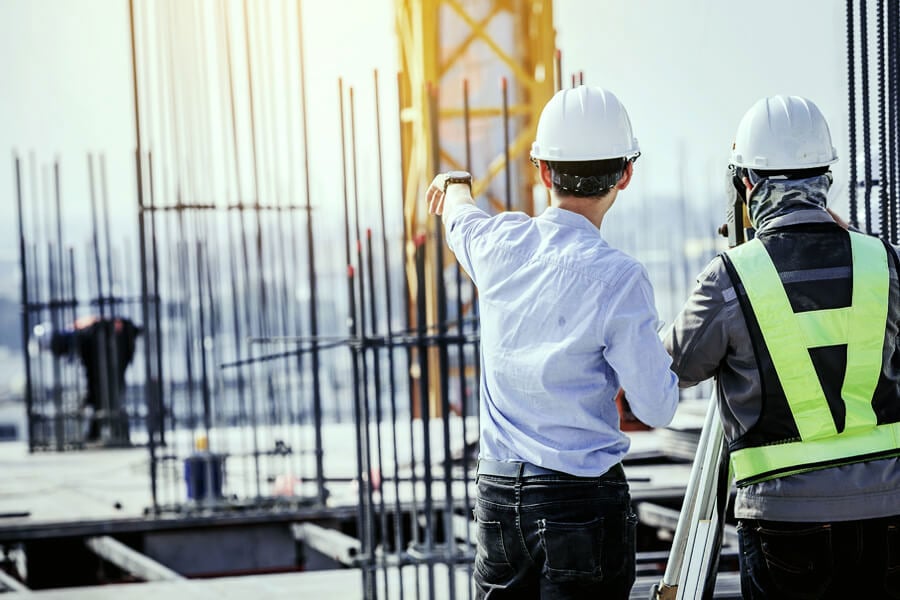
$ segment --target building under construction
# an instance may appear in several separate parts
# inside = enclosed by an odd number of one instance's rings
[[[334,122],[312,123],[309,114],[311,49],[305,44],[304,2],[155,2],[129,0],[135,135],[135,222],[127,233],[111,219],[108,156],[88,153],[80,166],[14,154],[14,189],[1,192],[14,200],[19,249],[22,357],[25,376],[22,440],[0,445],[0,593],[45,593],[52,598],[127,598],[129,593],[248,597],[261,594],[383,598],[472,599],[474,474],[478,455],[480,374],[478,293],[445,245],[439,220],[424,211],[424,192],[434,173],[454,168],[474,171],[473,195],[486,210],[538,213],[545,207],[528,156],[541,108],[557,89],[583,83],[590,74],[566,68],[557,45],[552,0],[395,0],[400,71],[373,72],[365,85],[354,86],[337,76],[330,91]],[[900,237],[900,112],[897,101],[900,11],[891,1],[845,2],[849,133],[849,220],[859,229],[897,244]],[[684,398],[676,421],[667,429],[634,431],[625,466],[638,521],[637,583],[631,597],[647,598],[667,567],[711,389]],[[666,258],[646,263],[662,303],[680,306],[695,276],[720,247],[718,216],[680,200],[670,210],[683,226],[673,233],[668,217],[644,224],[634,241]],[[740,598],[734,520],[726,513],[714,598]],[[64,170],[85,169],[89,183],[88,228],[67,226]],[[330,189],[317,189],[312,174],[325,159],[340,172]],[[337,140],[334,153],[323,159],[310,149],[318,127]],[[702,250],[686,254],[688,240]]]

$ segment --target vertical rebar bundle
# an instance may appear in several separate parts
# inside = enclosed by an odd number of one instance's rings
[[[849,150],[850,155],[849,180],[850,223],[871,234],[876,234],[894,244],[898,244],[898,230],[900,226],[900,202],[898,184],[900,173],[900,106],[897,99],[900,44],[900,10],[895,2],[888,0],[860,1],[846,0],[848,76]],[[862,204],[857,200],[861,190]]]
[[[64,451],[92,446],[117,447],[134,444],[130,431],[143,425],[143,396],[138,390],[140,375],[127,367],[143,354],[136,338],[140,335],[140,304],[144,295],[131,288],[125,275],[136,268],[127,261],[129,241],[122,243],[112,241],[104,156],[100,156],[97,169],[92,154],[87,160],[91,202],[90,235],[79,240],[63,225],[74,215],[64,210],[64,174],[59,159],[42,166],[33,153],[28,161],[31,177],[25,178],[26,160],[15,154],[14,159],[21,280],[22,336],[26,381],[25,398],[29,449]],[[84,253],[76,249],[83,244]],[[102,215],[108,216],[100,225]]]

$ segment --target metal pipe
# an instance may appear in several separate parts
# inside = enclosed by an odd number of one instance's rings
[[[125,572],[146,581],[176,581],[185,580],[184,576],[143,554],[122,543],[110,536],[98,536],[85,539],[85,545],[95,554],[120,568]]]
[[[105,155],[101,154],[99,158],[101,195],[103,207],[106,252],[107,264],[107,289],[109,293],[109,311],[111,322],[110,329],[103,325],[106,336],[105,346],[107,358],[107,364],[114,375],[114,385],[108,390],[110,407],[108,417],[108,421],[112,439],[118,444],[122,442],[122,431],[123,399],[120,395],[122,391],[119,386],[118,344],[120,343],[116,332],[116,305],[117,301],[114,295],[114,283],[112,261],[113,248],[111,244],[109,224],[109,207]],[[126,414],[124,422],[128,423]]]
[[[223,3],[223,22],[224,40],[228,79],[231,122],[233,164],[234,172],[237,215],[240,226],[240,242],[242,262],[244,293],[248,294],[251,288],[250,281],[249,252],[245,219],[240,161],[238,148],[240,147],[238,131],[231,35],[230,15],[229,4]],[[252,453],[257,497],[261,497],[259,438],[257,424],[257,393],[255,383],[256,372],[255,367],[250,370],[249,392],[250,402],[250,419],[253,449]],[[242,360],[241,335],[239,316],[238,295],[234,295],[233,325],[235,333],[235,349],[237,360]],[[246,411],[245,382],[243,372],[238,371],[238,380],[241,408]],[[244,311],[243,315],[248,330],[252,330],[252,322],[250,302],[245,300],[243,307]],[[233,235],[229,222],[229,236]]]
[[[274,125],[280,121],[273,91],[275,78],[274,69],[275,53],[273,44],[275,37],[272,26],[272,15],[269,4],[261,4],[264,44],[260,44],[264,59],[261,71],[265,99],[269,102],[263,103],[262,115],[263,131],[267,133],[269,160],[273,167],[269,169],[269,184],[274,210],[268,217],[276,221],[270,224],[270,243],[268,248],[271,259],[273,276],[279,274],[285,285],[288,280],[285,226],[293,208],[292,195],[288,192],[286,202],[284,191],[279,183],[277,164],[279,159],[280,131],[287,128]],[[293,447],[302,448],[302,430],[298,427],[291,427],[291,423],[296,422],[300,415],[297,386],[291,385],[291,363],[282,360],[279,365],[282,375],[277,379],[286,382],[270,400],[273,404],[273,414],[282,430],[282,440],[290,440]],[[293,311],[288,300],[288,287],[275,285],[272,296],[272,306],[267,317],[275,323],[280,323],[280,327],[289,327],[293,320]],[[304,373],[304,354],[296,355],[298,373]],[[286,462],[299,456],[299,451],[284,458]],[[287,20],[283,14],[278,17],[282,24]],[[270,324],[268,328],[272,329],[278,325]],[[287,145],[289,150],[291,146],[289,139]],[[306,473],[299,473],[304,479]]]
[[[846,20],[846,25],[848,77],[848,112],[849,130],[848,141],[850,161],[849,190],[849,218],[852,226],[858,226],[857,214],[857,173],[856,158],[857,154],[856,141],[856,109],[854,34],[854,19],[853,0],[846,0],[845,4]],[[870,184],[868,176],[864,181],[867,190]],[[869,159],[869,151],[865,152],[867,164]],[[863,67],[863,74],[867,70]],[[868,212],[868,204],[865,208]]]
[[[507,213],[512,210],[512,195],[511,172],[509,144],[510,133],[509,120],[509,109],[508,86],[507,77],[501,77],[502,115],[503,137],[504,144],[503,148],[504,162],[505,205]]]
[[[278,209],[280,213],[276,225],[278,241],[278,257],[281,268],[281,328],[293,327],[298,332],[302,330],[302,324],[296,315],[295,304],[290,294],[288,265],[289,257],[299,257],[296,243],[298,235],[295,226],[296,192],[294,170],[293,110],[288,109],[277,119],[285,121],[284,136],[287,158],[287,188],[278,187],[278,192],[283,201],[279,201]],[[305,422],[306,413],[303,400],[305,396],[300,388],[303,384],[305,368],[305,358],[303,353],[297,352],[295,361],[285,360],[282,364],[285,382],[291,382],[293,376],[298,385],[288,384],[286,396],[287,430],[286,436],[292,440],[292,446],[302,450],[285,457],[285,461],[289,463],[288,471],[307,479],[303,463],[300,459],[301,453],[307,452],[302,428],[295,425]],[[280,16],[282,41],[286,49],[290,25],[285,6]],[[292,73],[289,66],[289,60],[292,53],[287,51],[283,63],[282,81],[290,81]],[[287,107],[292,105],[290,90],[285,92]],[[311,298],[318,294],[313,288],[310,293]],[[277,147],[277,131],[273,135]],[[274,51],[270,45],[270,52],[274,57]],[[274,65],[271,72],[274,79]],[[285,227],[291,228],[287,234]],[[279,157],[276,149],[274,156]],[[276,112],[273,104],[272,113]]]
[[[358,184],[357,156],[354,91],[352,85],[348,90],[350,129],[350,152],[354,217],[356,246],[356,262],[359,273],[357,292],[359,296],[357,337],[363,342],[358,355],[361,379],[357,384],[357,389],[360,394],[362,427],[359,443],[363,448],[364,473],[360,473],[360,483],[365,479],[366,505],[366,518],[362,526],[367,530],[364,538],[364,548],[366,556],[362,569],[370,575],[366,579],[366,599],[374,599],[377,595],[373,569],[375,568],[374,505],[372,477],[371,444],[369,426],[370,420],[368,374],[368,358],[366,352],[366,325],[365,272],[362,251],[362,239],[360,233],[360,218]]]
[[[62,295],[60,287],[61,281],[60,273],[62,268],[61,261],[62,253],[60,248],[62,239],[60,234],[55,243],[48,243],[48,268],[47,272],[51,320],[54,332],[62,330],[63,322],[60,306]],[[62,451],[66,446],[65,433],[65,417],[62,396],[62,371],[59,357],[54,355],[52,365],[53,398],[55,410],[55,435],[58,451]],[[55,212],[57,231],[61,231],[59,208],[60,202],[59,173],[58,162],[55,161],[53,186],[56,211],[48,210],[48,229],[52,218]]]
[[[470,479],[469,475],[468,426],[466,360],[465,343],[461,340],[457,345],[457,358],[460,370],[460,397],[463,444],[462,458],[463,472],[463,489],[465,514],[468,515],[472,505],[469,490]],[[462,84],[463,106],[464,156],[465,169],[471,173],[471,130],[469,88],[468,80],[464,79]],[[464,334],[464,325],[463,318],[464,306],[463,301],[462,268],[457,260],[456,267],[456,283],[458,331],[460,335]],[[473,283],[469,279],[472,307],[475,306],[476,291]],[[469,528],[465,529],[465,541],[468,548],[473,542],[469,534]],[[472,577],[472,567],[468,562],[466,566],[468,575]],[[471,600],[472,596],[471,585],[467,589],[467,598]],[[476,389],[479,383],[475,381]],[[477,362],[477,354],[474,361]]]
[[[353,410],[355,429],[357,439],[356,450],[358,493],[357,517],[359,533],[364,554],[363,562],[361,562],[365,598],[370,598],[374,591],[374,580],[368,566],[372,558],[369,552],[371,541],[368,535],[367,519],[368,517],[365,486],[368,486],[368,477],[364,477],[367,463],[363,453],[363,427],[360,403],[360,358],[356,345],[351,345],[351,357],[353,388]],[[341,161],[343,177],[343,200],[345,220],[345,248],[348,302],[348,321],[349,334],[352,339],[360,338],[357,315],[355,284],[355,271],[352,260],[350,236],[350,213],[347,183],[346,145],[343,82],[339,77],[338,84],[340,129],[341,133]]]
[[[72,323],[76,322],[78,304],[76,284],[75,257],[73,248],[69,246],[68,251],[69,283],[70,297],[69,305],[70,307],[70,313],[69,318]],[[77,398],[83,397],[84,390],[81,379],[76,371],[73,377]],[[82,411],[76,411],[76,425],[79,432],[84,430],[84,421]],[[75,351],[71,348],[70,353],[70,357],[74,356]]]
[[[304,43],[302,16],[302,0],[297,0],[298,63],[299,67],[300,102],[302,128],[302,138],[307,226],[307,253],[310,290],[309,317],[310,335],[316,339],[319,335],[318,303],[315,291],[319,288],[316,269],[314,228],[310,185],[309,150],[307,134],[308,128]],[[324,506],[327,497],[324,472],[323,455],[322,421],[323,422],[320,371],[320,356],[317,344],[314,341],[311,356],[313,395],[313,409],[315,432],[315,459],[318,502]]]
[[[426,563],[429,599],[435,597],[434,565],[431,559],[434,551],[433,491],[432,486],[429,390],[429,366],[427,346],[421,342],[418,346],[420,419],[423,430],[423,457],[424,507],[425,530],[424,535],[425,553],[428,558]],[[415,260],[417,280],[416,303],[417,322],[419,334],[424,334],[427,322],[426,294],[425,285],[425,235],[417,237]]]
[[[266,334],[263,317],[267,308],[265,288],[265,274],[262,267],[262,247],[260,219],[260,189],[255,111],[254,104],[252,59],[248,1],[244,0],[243,5],[246,64],[249,105],[248,115],[250,122],[250,140],[252,163],[254,199],[252,205],[255,212],[257,228],[257,237],[256,241],[258,289],[260,301],[260,308],[254,311],[248,304],[246,309],[248,313],[248,328],[252,329],[254,320],[250,315],[255,314],[258,334]],[[261,474],[259,468],[259,451],[257,415],[256,394],[252,396],[254,403],[252,411],[254,438],[254,454],[256,462],[256,479],[257,495],[261,497]],[[241,221],[243,233],[245,280],[249,292],[251,281],[251,273],[249,265],[249,247],[246,236],[244,213],[241,212]],[[251,390],[257,387],[251,384]],[[254,381],[257,376],[254,371]]]
[[[434,241],[436,284],[436,306],[438,326],[438,336],[441,341],[438,346],[439,387],[443,440],[443,475],[445,491],[444,504],[444,532],[452,532],[453,499],[449,420],[450,416],[449,399],[449,358],[446,340],[447,332],[447,312],[446,289],[444,278],[445,269],[443,228],[439,216],[433,216],[435,236]],[[440,163],[439,149],[440,145],[440,129],[438,125],[438,87],[434,85],[430,99],[431,103],[433,147],[436,156],[432,156],[436,166]],[[456,582],[450,567],[455,541],[452,535],[445,535],[446,543],[444,550],[450,572],[449,583],[449,594],[451,598],[456,598]],[[423,422],[426,428],[430,426],[429,422]],[[426,469],[430,469],[430,460],[426,465]],[[506,174],[510,173],[507,165]]]
[[[31,334],[30,313],[28,307],[31,301],[29,287],[24,227],[23,198],[21,168],[20,158],[14,152],[13,156],[15,175],[17,216],[19,248],[19,266],[22,273],[20,288],[21,303],[20,308],[20,316],[22,339],[22,348],[25,373],[25,405],[27,417],[28,441],[29,452],[33,452],[35,448],[35,422],[31,362],[29,354],[29,343]]]
[[[47,417],[47,404],[44,362],[38,350],[37,355],[36,368],[33,374],[35,378],[35,387],[37,391],[35,404],[36,416],[40,415],[41,429],[39,437],[41,449],[48,449],[50,445],[50,439],[52,431],[50,421]],[[44,296],[39,260],[40,254],[36,243],[31,243],[31,254],[33,266],[29,271],[31,279],[30,289],[33,290],[33,305],[28,309],[34,311],[35,321],[39,323],[43,322],[46,303],[41,300]],[[37,206],[36,198],[32,198]],[[32,191],[35,196],[36,191]]]
[[[100,255],[100,245],[98,229],[97,202],[95,186],[95,170],[93,164],[93,155],[89,154],[88,159],[92,225],[92,235],[95,275],[97,287],[97,295],[101,326],[106,321],[105,307],[106,297],[104,293]],[[109,341],[104,332],[100,337],[98,356],[98,372],[100,373],[98,389],[100,397],[94,400],[99,404],[94,408],[95,414],[91,416],[92,424],[96,422],[101,429],[98,436],[103,437],[102,427],[103,423],[109,424],[109,416],[111,411],[110,400],[109,379],[105,376],[108,372],[108,347]],[[101,410],[103,415],[102,419],[95,413]]]
[[[232,316],[232,327],[235,353],[238,364],[243,364],[242,351],[241,319],[238,293],[231,297]],[[246,391],[246,383],[243,368],[237,368],[236,374],[238,389],[238,418],[241,423],[255,423],[255,419],[248,419]],[[234,288],[238,290],[238,270],[235,258],[235,253],[229,251],[230,279]],[[229,218],[228,226],[229,244],[230,248],[234,248],[232,225]],[[259,453],[253,452],[255,471],[259,473]],[[244,484],[249,491],[251,487],[248,479],[249,470],[244,468]],[[257,487],[257,495],[260,495],[260,491]],[[223,364],[220,368],[225,368]],[[254,444],[254,449],[258,447]],[[252,427],[254,432],[256,428]]]
[[[890,175],[887,179],[889,204],[888,209],[888,219],[889,223],[887,239],[893,244],[898,243],[898,191],[897,178],[900,174],[897,149],[898,135],[898,102],[897,98],[898,90],[897,58],[898,38],[897,30],[900,25],[899,11],[896,2],[887,2],[888,55],[888,111],[889,115],[886,121],[889,125],[888,140],[888,160]]]
[[[389,251],[384,186],[384,168],[382,148],[380,99],[379,88],[379,78],[377,68],[373,73],[375,105],[376,148],[379,203],[382,232],[382,267],[384,278],[385,320],[386,334],[387,340],[393,340],[392,318],[393,314]],[[395,359],[394,348],[392,344],[388,349],[388,391],[390,402],[393,466],[393,472],[395,477],[394,496],[394,544],[397,557],[401,556],[403,545],[399,481],[397,480],[399,472],[397,414],[396,394]],[[404,599],[403,585],[398,586],[400,600]],[[373,312],[372,320],[374,324],[376,318]],[[384,475],[382,471],[382,487],[384,484]]]
[[[206,324],[203,293],[204,287],[203,275],[204,263],[204,242],[198,239],[196,244],[197,307],[199,322],[199,339],[201,367],[203,422],[205,436],[208,440],[212,428],[211,415],[211,400],[209,386],[209,378],[207,366],[206,347]]]
[[[109,216],[110,214],[108,192],[105,155],[101,153],[99,157],[101,198],[104,224],[104,232],[106,251],[106,266],[107,284],[106,288],[109,292],[110,317],[115,318],[116,314],[116,300],[114,296],[114,286],[112,262],[112,256],[113,252],[112,248],[110,235]]]
[[[61,202],[60,161],[56,159],[53,166],[55,208],[56,228],[57,261],[58,267],[56,276],[61,284],[64,270],[63,263],[63,238],[62,227]],[[62,293],[60,293],[60,300],[62,300]]]
[[[413,372],[414,357],[412,346],[406,346],[406,365],[409,420],[411,485],[411,502],[410,519],[411,543],[414,547],[419,544],[420,538],[418,520],[418,508],[415,440],[414,429],[415,424],[414,413],[414,400],[415,394]],[[413,240],[407,225],[406,215],[401,204],[401,222],[403,226],[402,253],[403,262],[404,304],[404,315],[407,328],[413,324],[412,299],[408,265],[412,257],[411,252],[420,242]],[[399,71],[396,75],[398,96],[398,109],[397,113],[401,156],[403,155],[403,124],[402,105],[404,78]],[[419,564],[414,562],[416,571],[414,579],[415,583],[416,599],[421,597],[419,570]],[[401,160],[400,181],[403,182],[403,169]]]
[[[36,444],[39,438],[41,448],[46,449],[49,445],[51,423],[46,417],[46,387],[44,383],[44,362],[41,355],[38,351],[34,373],[35,381],[33,401],[34,417],[40,420],[40,435],[35,438]],[[34,323],[41,323],[44,318],[43,290],[41,282],[40,254],[37,243],[30,243],[30,252],[26,252],[26,263],[30,268],[22,275],[31,279],[30,289],[33,297],[32,306],[24,307],[28,312],[33,313]],[[39,238],[40,234],[41,219],[44,214],[39,196],[37,168],[37,162],[34,152],[30,152],[31,200],[30,204],[33,208],[32,223],[35,238]],[[30,253],[31,260],[27,260]]]
[[[372,347],[372,357],[374,377],[374,393],[376,437],[376,459],[377,477],[380,485],[378,511],[381,518],[381,535],[383,550],[383,555],[387,555],[387,546],[385,540],[388,534],[388,525],[383,488],[383,477],[382,432],[381,428],[382,416],[381,391],[382,389],[380,351],[379,347]],[[366,283],[369,289],[368,297],[371,321],[370,330],[373,337],[377,336],[377,306],[374,276],[374,265],[372,235],[371,229],[369,227],[366,231],[366,252],[367,258]],[[387,560],[382,560],[384,579],[384,592],[386,597],[390,597],[387,564]],[[376,472],[370,475],[375,478]],[[375,486],[370,485],[370,489]]]
[[[152,281],[153,311],[151,320],[148,294],[152,288],[148,276],[145,219],[139,205],[139,223],[142,302],[141,307],[145,341],[145,364],[146,378],[145,385],[148,392],[148,416],[151,420],[148,426],[148,433],[151,438],[154,434],[154,427],[159,438],[159,445],[165,445],[165,408],[162,383],[164,379],[163,363],[162,326],[160,305],[161,303],[156,216],[155,210],[150,212],[150,253],[152,265]],[[151,209],[155,207],[155,182],[152,151],[147,153],[148,167],[149,199]],[[150,355],[151,351],[156,355],[156,370],[154,374]],[[151,463],[154,455],[151,451]]]
[[[864,202],[866,210],[866,218],[867,232],[871,233],[871,193],[873,184],[871,170],[871,130],[869,91],[869,78],[867,10],[865,6],[865,0],[861,0],[860,28],[862,92],[862,118],[864,169],[865,184],[864,195]],[[856,167],[855,154],[851,154],[851,173],[856,174]],[[851,201],[855,199],[856,186],[854,177],[851,183]],[[850,221],[855,226],[857,222]],[[851,216],[854,212],[851,207]]]
[[[885,89],[884,30],[884,15],[883,2],[878,1],[876,14],[877,28],[878,68],[878,108],[880,161],[879,208],[880,236],[887,239],[889,233],[888,220],[888,204],[889,200],[887,183],[888,179],[887,142],[885,100]]]
[[[260,208],[261,204],[260,191],[260,180],[258,162],[258,145],[256,127],[256,115],[254,105],[254,81],[253,74],[248,0],[243,1],[244,12],[245,42],[247,60],[248,96],[249,106],[248,110],[251,132],[251,142],[254,188],[254,205],[256,220],[256,254],[259,279],[260,309],[258,313],[258,323],[260,327],[260,334],[264,335],[268,333],[264,316],[268,310],[268,301],[265,280],[265,270],[263,262],[263,240]]]

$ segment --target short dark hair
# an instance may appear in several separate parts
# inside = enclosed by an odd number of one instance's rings
[[[628,161],[623,157],[619,158],[585,161],[546,161],[551,171],[551,175],[554,191],[559,194],[580,197],[605,196],[621,177]]]

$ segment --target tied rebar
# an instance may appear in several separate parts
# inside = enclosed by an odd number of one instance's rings
[[[846,7],[847,28],[849,145],[849,222],[867,233],[877,235],[894,244],[898,244],[898,229],[900,225],[900,199],[897,194],[897,181],[900,176],[900,135],[900,114],[898,110],[898,28],[900,24],[900,11],[894,1],[880,0],[873,2],[847,0]],[[858,192],[861,188],[863,198],[860,206]],[[857,143],[861,134],[862,140],[861,148]],[[857,110],[861,111],[861,119],[857,119]]]

